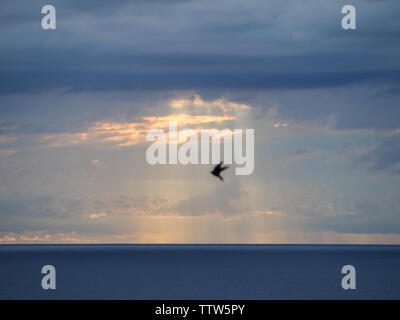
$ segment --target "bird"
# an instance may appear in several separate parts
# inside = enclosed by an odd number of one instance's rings
[[[221,161],[219,164],[218,163],[210,173],[215,176],[219,178],[222,181],[224,181],[223,177],[219,174],[223,171],[229,167],[227,166],[222,166],[223,162]]]

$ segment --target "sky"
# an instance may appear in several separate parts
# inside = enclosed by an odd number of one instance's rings
[[[2,0],[0,8],[0,243],[377,243],[400,244],[400,19],[400,3],[396,0],[355,0],[350,3],[356,8],[356,30],[345,30],[341,28],[342,8],[348,1],[286,0],[212,0],[62,1],[20,1]],[[255,130],[255,166],[252,175],[235,176],[234,166],[225,171],[223,183],[209,174],[213,165],[150,165],[146,160],[146,133],[153,128],[167,129],[169,120],[176,120],[180,129],[242,128]],[[56,30],[43,30],[41,8],[47,4],[55,6],[57,22]]]

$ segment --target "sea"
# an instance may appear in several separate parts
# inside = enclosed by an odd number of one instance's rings
[[[216,299],[221,300],[308,299],[400,299],[400,246],[396,245],[216,245],[212,244],[180,245],[111,245],[0,245],[0,299],[108,299],[159,300]],[[55,289],[42,289],[42,279],[48,274],[42,274],[42,268],[47,265],[53,266],[55,274]],[[342,280],[347,274],[342,273],[343,266],[354,266],[354,280],[355,288],[343,289]]]

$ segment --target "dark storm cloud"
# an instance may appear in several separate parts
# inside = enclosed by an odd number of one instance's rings
[[[368,81],[379,84],[398,84],[400,80],[400,65],[395,58],[397,49],[393,51],[393,37],[398,38],[398,31],[383,27],[390,25],[388,21],[372,21],[352,35],[338,28],[340,17],[340,4],[322,6],[315,1],[307,5],[302,2],[252,1],[247,5],[233,1],[230,5],[207,1],[130,1],[55,1],[51,3],[57,8],[58,26],[57,30],[46,32],[40,29],[40,1],[32,1],[26,6],[15,6],[14,2],[7,1],[2,4],[1,22],[4,33],[0,40],[4,49],[0,55],[0,94],[36,92],[43,92],[59,88],[72,91],[152,89],[156,90],[221,88],[226,89],[294,89],[336,87]],[[366,5],[365,12],[360,9],[360,18],[373,16],[373,8]],[[308,9],[308,21],[303,11],[296,12],[299,7]],[[400,6],[393,6],[393,2],[388,2],[389,8],[398,10]],[[265,17],[258,15],[257,11],[265,13]],[[397,21],[391,12],[388,17]],[[375,46],[383,43],[387,48]],[[325,17],[330,23],[321,22]]]
[[[189,2],[189,0],[129,0],[115,0],[111,1],[107,0],[88,0],[84,1],[76,0],[52,0],[50,4],[54,6],[58,9],[69,10],[77,12],[84,12],[93,15],[109,15],[120,8],[127,5],[129,2],[139,8],[143,8],[144,5],[149,10],[155,6],[162,7],[174,5],[178,3]],[[39,15],[42,7],[47,4],[40,0],[32,0],[30,1],[4,1],[0,4],[1,14],[0,12],[1,21],[1,25],[7,25],[11,22],[17,23],[37,20],[37,16],[32,15],[33,10],[39,10]],[[9,15],[11,11],[13,14]]]
[[[201,89],[219,88],[224,89],[288,89],[321,88],[341,86],[368,81],[379,81],[383,83],[395,81],[400,81],[400,71],[374,72],[302,73],[292,74],[252,72],[239,71],[233,72],[228,70],[217,73],[213,73],[200,71],[196,72],[174,71],[170,72],[144,71],[132,71],[109,69],[66,68],[62,67],[56,69],[52,68],[5,71],[0,72],[0,93],[38,93],[53,88],[64,88],[68,91],[78,92],[83,91],[95,91],[145,89],[167,90],[196,88]]]

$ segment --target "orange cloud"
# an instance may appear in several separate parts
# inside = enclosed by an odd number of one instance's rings
[[[202,115],[196,116],[179,114],[159,117],[145,117],[139,122],[97,122],[92,124],[86,132],[47,135],[41,138],[41,142],[47,147],[56,147],[80,145],[105,144],[109,143],[121,147],[141,144],[146,142],[145,138],[148,131],[156,128],[168,131],[169,121],[176,121],[181,128],[185,128],[207,124],[220,124],[226,121],[234,120],[235,118],[231,116],[213,116]],[[196,129],[199,130],[198,126]]]
[[[88,129],[84,132],[74,133],[52,134],[41,137],[40,141],[44,147],[53,147],[108,144],[121,147],[130,146],[146,143],[146,135],[149,130],[154,129],[160,129],[168,131],[169,121],[177,121],[179,128],[177,129],[192,128],[197,132],[206,125],[214,127],[223,123],[236,120],[236,116],[227,113],[235,109],[249,109],[249,106],[230,101],[223,98],[211,101],[204,101],[199,95],[195,95],[189,99],[185,98],[170,101],[170,106],[174,109],[180,109],[181,113],[174,113],[164,116],[145,116],[136,121],[130,122],[105,121],[92,123]],[[194,114],[186,113],[189,111],[183,109],[190,106],[205,108],[206,114]],[[223,112],[223,114],[209,114],[216,108]]]
[[[218,110],[222,111],[225,115],[236,110],[241,110],[239,109],[246,110],[252,108],[248,105],[230,101],[223,97],[213,100],[207,101],[202,99],[199,94],[195,94],[189,98],[179,98],[173,99],[168,103],[173,109],[177,109],[181,110],[195,108],[200,108],[208,112],[212,112]]]

